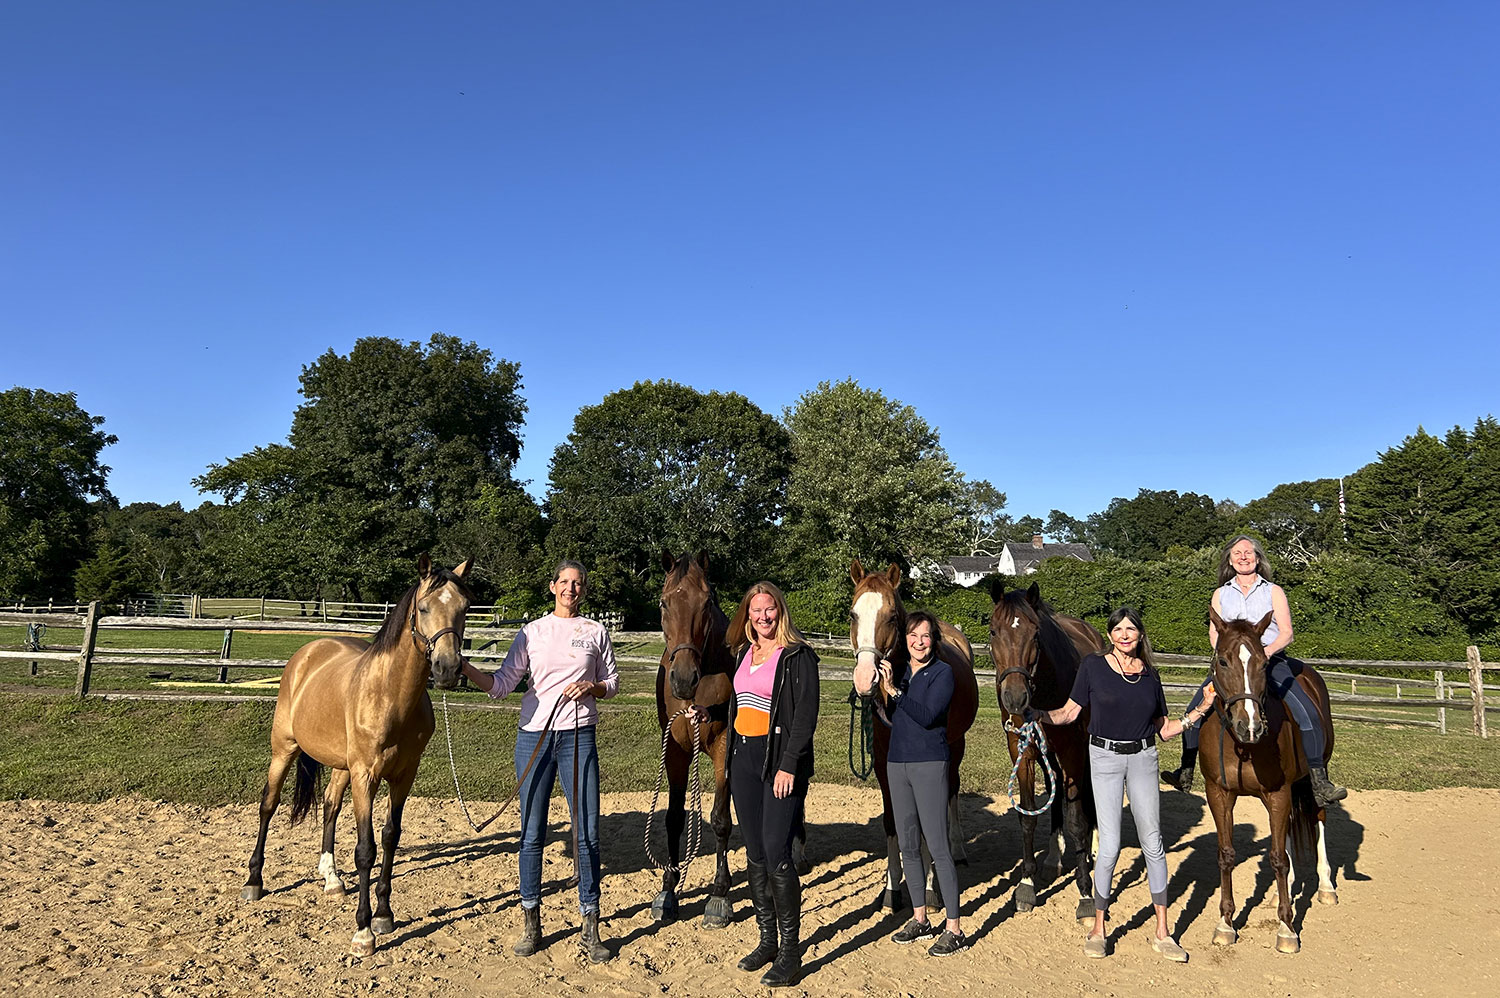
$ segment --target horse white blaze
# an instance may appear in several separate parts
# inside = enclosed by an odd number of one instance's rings
[[[452,594],[445,588],[439,592],[438,597],[439,601],[445,605],[451,602]]]
[[[1250,649],[1247,645],[1241,644],[1239,651],[1239,656],[1241,661],[1244,680],[1244,691],[1249,694],[1250,688],[1250,680],[1248,672],[1248,666],[1252,656]],[[1257,719],[1255,706],[1252,701],[1244,701],[1249,720],[1250,730],[1253,735],[1257,727]]]
[[[857,648],[873,648],[875,644],[875,633],[876,623],[883,605],[883,598],[879,593],[871,591],[861,595],[854,603],[853,610],[856,626],[855,638]],[[872,669],[878,664],[874,652],[863,651],[856,654],[856,668],[866,666]]]

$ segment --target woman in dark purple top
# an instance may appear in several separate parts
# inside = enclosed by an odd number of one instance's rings
[[[1114,870],[1119,857],[1124,794],[1128,785],[1131,813],[1146,864],[1148,882],[1156,915],[1156,929],[1151,946],[1170,961],[1187,962],[1187,954],[1170,934],[1167,925],[1167,872],[1160,829],[1157,738],[1169,739],[1201,721],[1211,707],[1212,694],[1196,712],[1190,711],[1181,721],[1169,719],[1161,680],[1152,663],[1150,646],[1139,613],[1125,606],[1112,613],[1107,626],[1112,647],[1105,656],[1090,655],[1081,662],[1069,700],[1060,708],[1038,714],[1051,724],[1073,723],[1085,706],[1091,708],[1089,731],[1091,776],[1098,823],[1099,849],[1094,871],[1095,923],[1085,942],[1085,954],[1090,957],[1107,957],[1106,922]]]

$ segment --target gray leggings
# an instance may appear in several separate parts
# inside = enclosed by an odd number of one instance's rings
[[[960,917],[958,879],[948,840],[948,762],[938,761],[887,764],[887,772],[893,815],[902,858],[903,873],[910,901],[914,907],[926,905],[926,871],[921,859],[921,844],[924,836],[935,868],[947,918],[956,920]]]
[[[1107,911],[1110,901],[1112,879],[1121,848],[1121,829],[1125,790],[1128,785],[1131,814],[1146,863],[1148,882],[1153,904],[1165,905],[1168,878],[1159,818],[1158,752],[1155,746],[1134,754],[1122,755],[1091,744],[1089,750],[1093,793],[1096,806],[1099,848],[1094,870],[1094,900],[1097,911]]]

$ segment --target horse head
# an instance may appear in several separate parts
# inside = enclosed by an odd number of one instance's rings
[[[857,558],[851,565],[850,576],[855,585],[850,616],[850,641],[856,653],[854,687],[862,697],[875,692],[877,681],[876,667],[881,660],[904,660],[906,649],[904,638],[905,611],[898,590],[903,574],[898,565],[891,563],[886,572],[867,572]]]
[[[992,585],[991,595],[996,604],[992,611],[989,626],[991,655],[996,671],[996,687],[1000,705],[1011,715],[1020,715],[1031,705],[1041,656],[1042,615],[1045,605],[1041,599],[1038,586],[1034,582],[1026,591],[1016,590],[1006,593],[1004,580],[998,580]]]
[[[1257,623],[1241,620],[1225,621],[1210,607],[1209,614],[1217,634],[1212,670],[1212,679],[1218,698],[1218,707],[1229,717],[1228,731],[1241,745],[1258,743],[1269,730],[1265,707],[1267,688],[1267,659],[1261,638],[1273,619],[1270,611]]]
[[[419,650],[424,652],[431,671],[434,686],[441,690],[453,689],[457,684],[460,672],[466,614],[474,596],[465,581],[473,562],[469,558],[451,571],[433,564],[425,552],[418,560],[419,581],[410,593],[410,633]]]
[[[663,637],[668,651],[664,660],[670,693],[677,699],[690,701],[694,698],[704,667],[711,638],[714,591],[708,580],[708,555],[706,551],[699,552],[696,558],[684,554],[679,558],[664,550],[661,563],[666,571],[660,602]]]

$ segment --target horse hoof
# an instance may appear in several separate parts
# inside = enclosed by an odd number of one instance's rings
[[[1091,899],[1080,899],[1075,910],[1075,918],[1080,922],[1086,921],[1091,922],[1096,918],[1096,910],[1093,900]]]
[[[1215,931],[1213,938],[1213,945],[1225,946],[1232,945],[1237,942],[1237,932],[1232,928],[1219,926]]]
[[[1017,911],[1028,912],[1034,909],[1037,901],[1034,886],[1023,883],[1016,888],[1015,897]]]
[[[255,885],[246,885],[242,890],[241,899],[252,901],[259,901],[264,897],[266,892],[263,886]]]
[[[663,891],[654,898],[652,904],[652,915],[654,920],[662,924],[668,924],[676,921],[678,914],[678,903],[675,894]]]
[[[370,923],[370,930],[377,935],[389,934],[394,931],[395,923],[394,918],[390,916],[375,916]]]
[[[335,885],[325,886],[323,890],[323,896],[330,898],[343,898],[347,893],[342,883]]]
[[[721,929],[727,927],[732,919],[732,908],[727,896],[712,896],[707,899],[702,924],[705,929]]]
[[[1337,905],[1339,901],[1336,890],[1319,890],[1317,894],[1317,899],[1319,903],[1330,905]]]
[[[1289,935],[1285,935],[1278,931],[1275,948],[1277,952],[1285,954],[1297,954],[1300,950],[1300,938],[1294,933]]]
[[[352,955],[361,956],[373,956],[376,947],[374,935],[368,928],[356,932],[352,938],[350,951]]]
[[[899,912],[905,908],[905,900],[902,892],[899,888],[895,889],[888,888],[883,891],[878,905],[883,909],[890,912]]]

